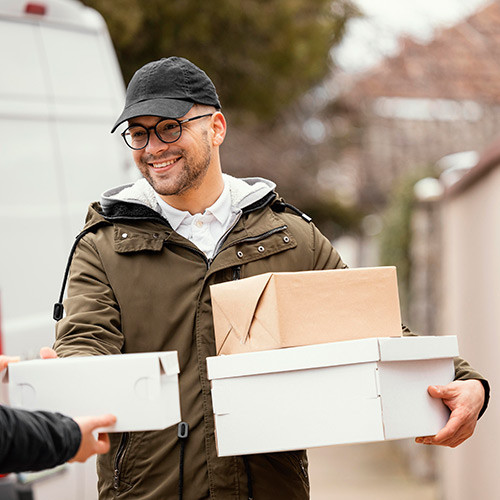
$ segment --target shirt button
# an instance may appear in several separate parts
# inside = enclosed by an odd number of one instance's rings
[[[195,223],[195,225],[199,228],[203,227],[203,221],[199,220],[198,219]]]

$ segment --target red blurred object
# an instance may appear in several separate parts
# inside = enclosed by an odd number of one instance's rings
[[[41,15],[45,15],[47,10],[47,8],[44,4],[34,3],[27,3],[25,7],[25,13],[30,14]]]
[[[0,296],[0,355],[3,354],[2,341],[2,323],[1,306],[1,293]]]

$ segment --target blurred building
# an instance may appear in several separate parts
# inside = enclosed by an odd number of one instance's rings
[[[500,197],[500,90],[500,2],[493,2],[459,24],[436,33],[434,39],[425,45],[404,39],[399,55],[385,60],[376,68],[362,75],[330,108],[330,120],[338,119],[339,110],[354,132],[348,136],[337,166],[345,159],[344,168],[353,170],[358,183],[358,203],[374,211],[383,207],[396,180],[407,173],[431,165],[437,165],[442,174],[440,180],[426,179],[417,186],[417,200],[412,221],[411,276],[408,320],[413,330],[421,333],[458,335],[461,355],[486,376],[494,389],[500,376],[496,354],[499,350],[500,292],[496,282],[500,273],[500,212],[497,201]],[[411,443],[401,443],[413,472],[420,477],[438,477],[442,500],[463,500],[467,498],[498,499],[500,488],[494,468],[500,457],[500,433],[495,423],[499,409],[494,394],[490,407],[480,422],[472,439],[455,449],[418,449]],[[484,151],[478,158],[472,151]]]
[[[497,206],[500,195],[500,135],[483,151],[475,165],[466,170],[461,167],[462,176],[457,175],[457,164],[444,172],[440,179],[424,179],[425,186],[417,186],[416,203],[412,221],[413,237],[411,300],[410,317],[415,329],[430,328],[433,333],[458,335],[460,354],[488,378],[493,389],[493,396],[488,410],[480,421],[473,437],[455,449],[440,449],[428,457],[418,457],[425,473],[428,465],[434,466],[440,486],[442,500],[464,500],[470,498],[479,498],[483,500],[497,500],[500,488],[494,465],[500,460],[500,432],[497,425],[497,417],[500,403],[495,399],[495,388],[500,382],[497,354],[500,350],[500,336],[498,332],[500,320],[500,290],[497,283],[500,272],[500,211]],[[459,163],[460,156],[451,159]],[[453,175],[450,182],[450,170]]]
[[[356,169],[359,202],[363,205],[376,208],[382,206],[394,181],[404,172],[434,163],[444,155],[468,149],[481,150],[493,139],[500,127],[500,2],[494,2],[453,27],[438,31],[432,41],[424,45],[408,39],[401,41],[401,51],[397,56],[386,59],[374,69],[363,74],[347,93],[341,96],[339,105],[354,124],[357,132],[348,146],[352,150],[345,168]]]

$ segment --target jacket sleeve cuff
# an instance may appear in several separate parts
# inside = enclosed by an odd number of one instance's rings
[[[484,402],[482,407],[478,416],[478,420],[480,419],[486,410],[487,409],[490,397],[490,386],[487,380],[483,379],[479,379],[479,380],[482,384],[485,392]]]

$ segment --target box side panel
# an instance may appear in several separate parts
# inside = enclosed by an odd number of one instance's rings
[[[291,372],[213,380],[213,399],[219,456],[246,454],[290,450],[352,442],[374,441],[384,439],[380,404],[375,377],[375,362],[366,364],[333,367]]]
[[[432,435],[436,434],[446,423],[449,417],[449,410],[441,400],[432,398],[427,391],[428,386],[436,384],[445,385],[453,381],[454,375],[453,359],[431,359],[431,360],[379,362],[378,372],[385,434],[385,439],[396,439]]]
[[[77,358],[20,363],[10,373],[9,388],[10,398],[13,405],[32,410],[43,410],[56,411],[72,416],[95,414],[112,413],[117,416],[117,423],[111,430],[115,432],[161,429],[177,423],[180,419],[178,384],[178,375],[160,375],[160,364],[157,354],[135,356],[120,356]]]

